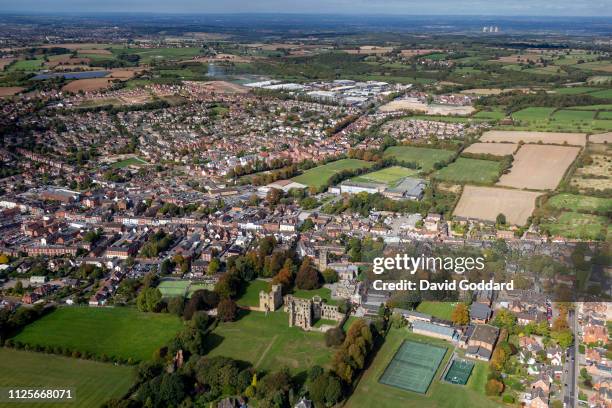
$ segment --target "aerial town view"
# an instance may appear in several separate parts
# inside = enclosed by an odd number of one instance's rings
[[[506,4],[482,0],[281,1],[84,1],[0,0],[0,408],[367,408],[612,407],[612,226],[612,2],[519,0]]]

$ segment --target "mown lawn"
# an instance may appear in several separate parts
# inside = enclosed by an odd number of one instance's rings
[[[417,308],[417,311],[423,313],[431,315],[442,319],[451,320],[452,313],[457,303],[451,302],[444,302],[426,301],[422,301]]]
[[[321,187],[327,184],[331,177],[335,174],[345,170],[356,170],[371,167],[374,163],[356,159],[343,159],[335,161],[307,170],[302,174],[293,178],[294,181],[310,186]]]
[[[269,282],[264,281],[260,280],[252,280],[248,285],[245,291],[239,299],[237,300],[237,304],[241,306],[246,306],[255,307],[259,306],[259,294],[261,290],[268,292],[271,290],[271,286]]]
[[[71,358],[40,353],[29,352],[4,348],[0,348],[0,387],[17,388],[72,389],[75,393],[73,402],[60,403],[56,402],[24,403],[1,403],[3,408],[86,408],[99,407],[108,399],[121,397],[127,392],[133,381],[133,368],[126,366],[115,366],[111,364]]]
[[[493,184],[499,177],[501,163],[496,161],[467,158],[460,157],[454,162],[434,173],[434,177],[439,180],[460,183]]]
[[[404,329],[392,329],[387,336],[384,343],[359,382],[355,391],[346,404],[347,408],[368,408],[372,407],[383,408],[408,407],[431,408],[454,408],[459,407],[482,408],[490,408],[499,406],[495,402],[487,398],[484,394],[484,385],[482,381],[482,367],[475,366],[475,371],[466,386],[453,385],[440,380],[441,375],[452,353],[452,345],[444,341],[414,334]],[[426,394],[420,394],[381,384],[377,382],[397,350],[405,339],[449,348]],[[486,380],[486,372],[483,379]]]
[[[121,307],[107,308],[71,307],[62,307],[25,327],[13,340],[33,346],[46,346],[66,348],[82,352],[88,352],[95,355],[113,357],[138,361],[151,359],[155,350],[169,342],[183,326],[181,321],[177,316],[160,313],[142,313],[133,308]]]
[[[236,322],[220,323],[206,338],[209,350],[208,356],[225,356],[252,363],[257,369],[268,370],[276,370],[284,366],[289,368],[292,373],[305,372],[314,365],[329,366],[334,349],[326,347],[323,333],[313,331],[307,332],[297,327],[288,327],[288,313],[278,311],[269,313],[241,310],[241,316]]]

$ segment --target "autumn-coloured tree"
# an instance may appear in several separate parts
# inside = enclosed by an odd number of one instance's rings
[[[453,311],[451,316],[451,320],[457,325],[464,325],[468,324],[470,320],[469,311],[467,307],[464,303],[458,303]]]
[[[500,381],[495,379],[491,379],[486,383],[485,390],[486,394],[490,396],[496,396],[500,395],[503,392],[504,388],[504,384]]]

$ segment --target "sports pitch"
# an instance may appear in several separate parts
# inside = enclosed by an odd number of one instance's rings
[[[465,385],[469,378],[474,367],[474,363],[467,360],[454,359],[444,378],[445,381],[455,384]]]
[[[380,383],[406,390],[421,393],[426,393],[440,364],[446,353],[446,349],[441,347],[410,341],[404,341],[385,370],[379,380]]]

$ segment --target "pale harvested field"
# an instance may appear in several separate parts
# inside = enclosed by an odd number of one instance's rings
[[[125,69],[112,69],[110,74],[106,76],[108,78],[129,79],[136,75],[138,73],[142,71],[142,69],[127,69],[123,68]]]
[[[459,201],[454,211],[453,215],[466,218],[495,222],[497,215],[501,213],[505,215],[508,223],[516,225],[524,225],[535,208],[536,202],[536,198],[542,193],[487,187],[479,187],[466,185]]]
[[[586,143],[586,133],[580,133],[548,132],[522,131],[506,131],[492,130],[484,133],[480,139],[483,142],[508,142],[517,143],[521,141],[525,143],[539,143],[540,141],[545,144],[563,144],[566,142],[571,145],[584,146]]]
[[[603,154],[590,154],[592,161],[592,163],[577,169],[569,183],[583,191],[588,189],[601,190],[612,189],[612,156]]]
[[[513,154],[516,150],[519,144],[509,143],[474,143],[464,150],[465,153],[480,154],[488,154],[500,156],[509,155]]]
[[[473,106],[446,105],[438,104],[433,104],[428,106],[427,110],[427,114],[432,115],[441,115],[445,116],[450,115],[469,115],[476,111]]]
[[[380,55],[390,53],[393,49],[393,47],[388,47],[366,46],[362,46],[357,49],[348,49],[342,50],[348,54],[361,55]]]
[[[407,110],[427,112],[427,104],[418,101],[413,98],[410,99],[400,99],[394,100],[380,107],[378,111],[385,112],[390,112],[402,110]]]
[[[241,85],[225,81],[211,81],[203,84],[212,91],[220,93],[227,93],[231,94],[238,93],[248,93],[249,89]]]
[[[538,190],[555,189],[563,177],[565,172],[575,159],[580,151],[579,147],[545,145],[523,145],[514,156],[514,161],[510,173],[502,175],[497,185],[509,187],[522,188]]]
[[[20,87],[0,87],[0,97],[12,96],[24,90],[26,88]]]
[[[437,104],[429,105],[419,101],[415,98],[407,98],[403,99],[398,99],[387,103],[379,108],[379,112],[409,111],[423,112],[432,115],[441,115],[445,116],[450,115],[469,115],[475,111],[474,107],[470,106],[447,105]]]
[[[113,80],[113,78],[93,78],[91,79],[83,79],[75,80],[69,83],[62,88],[63,91],[71,92],[75,93],[79,91],[83,91],[85,92],[99,90],[108,87]]]
[[[606,132],[608,133],[597,134],[589,136],[589,141],[593,143],[605,143],[612,144],[612,132]]]
[[[1,72],[4,68],[15,60],[15,58],[0,58],[0,70]]]
[[[461,91],[460,93],[464,94],[481,95],[498,95],[505,91],[504,90],[499,88],[472,88],[474,89],[469,89]]]

